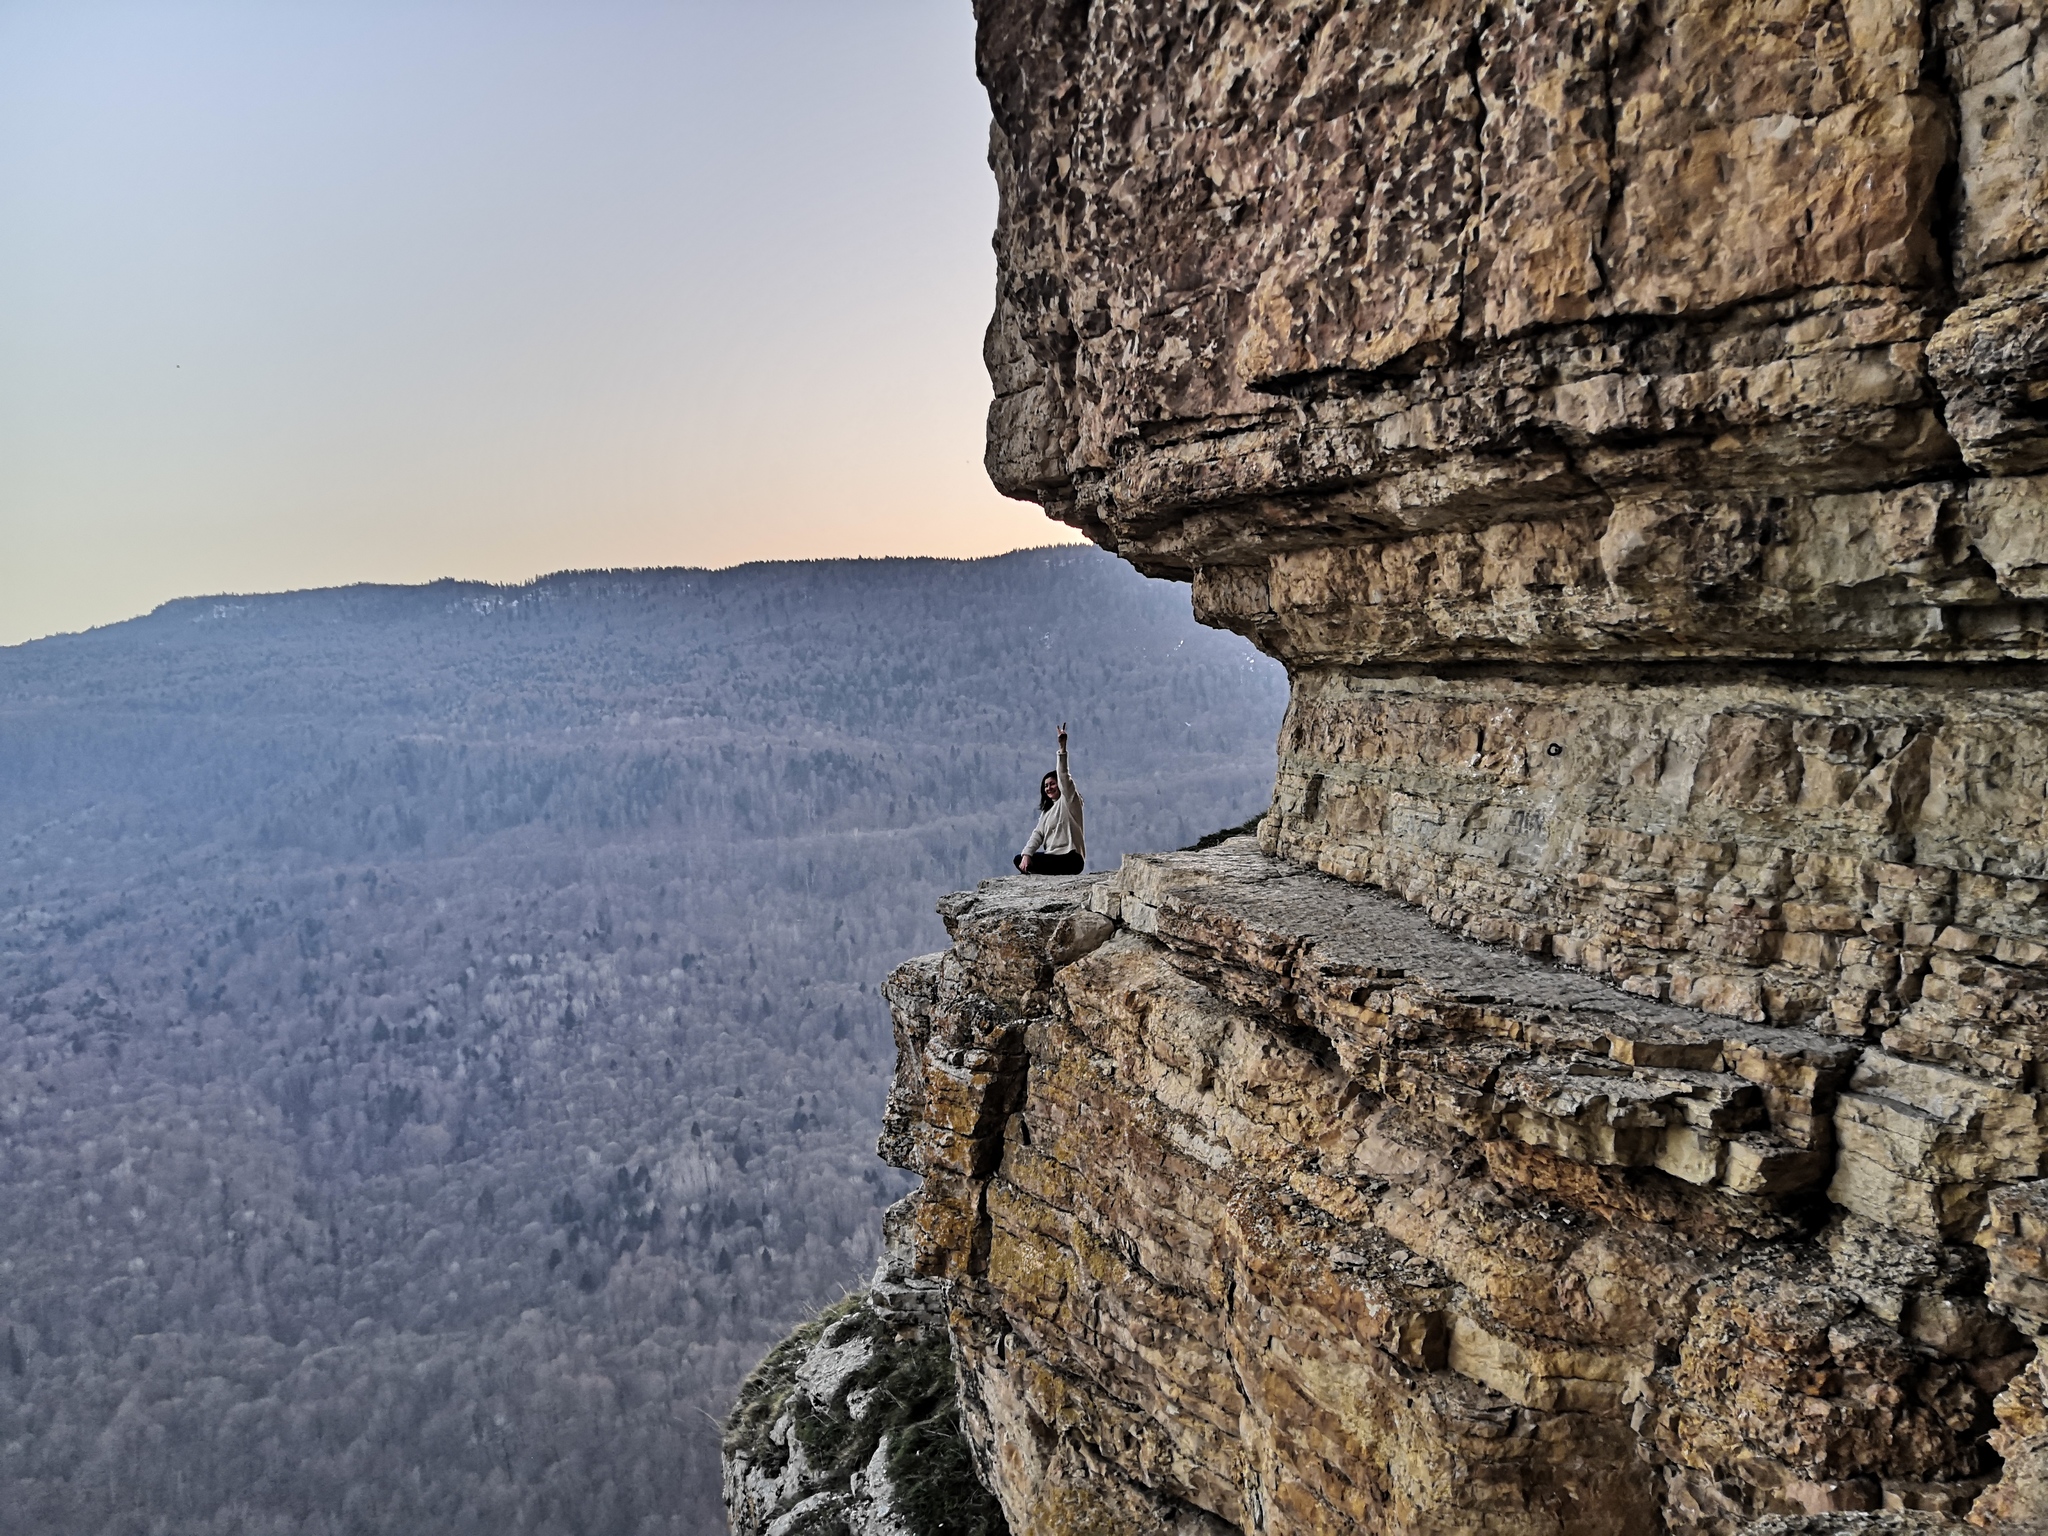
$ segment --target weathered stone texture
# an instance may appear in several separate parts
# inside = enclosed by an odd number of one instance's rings
[[[1113,879],[993,883],[943,908],[955,945],[892,978],[901,1057],[882,1150],[926,1179],[901,1228],[917,1271],[946,1286],[968,1425],[1014,1528],[1035,1531],[1559,1533],[2048,1529],[2048,1373],[2030,1343],[2048,1324],[2048,378],[2048,0],[1513,0],[1487,4],[980,0],[980,54],[1001,204],[988,463],[994,480],[1151,572],[1190,580],[1196,612],[1283,660],[1294,688],[1259,844],[1130,861]]]
[[[955,948],[904,967],[892,981],[902,1053],[887,1150],[927,1178],[908,1223],[911,1268],[948,1282],[969,1422],[1016,1530],[1725,1532],[1764,1514],[1884,1509],[1959,1516],[1998,1478],[1997,1450],[2041,1432],[2023,1296],[2048,1295],[2048,1228],[2034,1184],[2041,1146],[1984,1084],[1813,1030],[1732,1020],[1633,996],[1554,963],[1447,935],[1403,903],[1267,857],[1246,837],[1206,853],[1129,860],[1113,879],[991,882],[944,908]],[[1951,1241],[1944,1219],[1999,1178],[1987,1251]],[[963,1114],[958,1067],[984,1061]]]
[[[1756,567],[1770,548],[1794,592],[1836,576],[1903,589],[1929,553],[1837,557],[1863,538],[1867,492],[1934,483],[1969,505],[1968,470],[2020,476],[2048,466],[2041,402],[2048,379],[2039,261],[2048,254],[2048,159],[2037,74],[2047,7],[2026,3],[1772,0],[1524,0],[1508,4],[1094,5],[984,0],[980,59],[996,117],[991,157],[1002,196],[998,311],[989,333],[992,475],[1152,570],[1255,581],[1281,553],[1393,541],[1514,522],[1552,522],[1551,543],[1620,556],[1645,525],[1704,524],[1741,580],[1676,631],[1620,583],[1611,646],[1674,656],[1784,591]],[[1975,634],[1975,609],[2025,600],[1994,580],[1921,590],[1903,605],[1949,636],[1915,642],[1901,613],[1831,628],[1825,649],[1987,656],[2032,651],[2009,618]],[[1749,640],[1761,654],[1804,654],[1814,637],[1775,624]],[[1442,539],[1386,554],[1431,563]]]
[[[731,1536],[1009,1536],[972,1463],[973,1449],[962,1437],[942,1284],[910,1273],[901,1204],[884,1216],[885,1251],[868,1290],[849,1295],[794,1331],[749,1375],[725,1424],[723,1494]]]
[[[1820,683],[1710,674],[1687,682],[1558,672],[1544,681],[1376,677],[1323,668],[1296,674],[1273,810],[1262,833],[1269,849],[1416,901],[1447,927],[1565,960],[1646,995],[1751,1020],[1799,1024],[1884,1043],[1905,1055],[2031,1086],[2048,1028],[2048,710],[2021,678],[1937,687],[1921,676]]]

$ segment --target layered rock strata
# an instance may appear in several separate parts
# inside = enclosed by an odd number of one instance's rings
[[[1896,1509],[1958,1517],[1983,1498],[2040,1516],[2038,1494],[1999,1462],[2044,1422],[2029,1335],[2048,1315],[2048,1184],[1997,1181],[2037,1169],[2041,1131],[1975,1100],[1976,1082],[1899,1062],[1874,1076],[1868,1049],[1822,1031],[1733,1020],[1628,994],[1554,963],[1447,935],[1407,904],[1268,857],[1247,837],[1204,853],[1133,859],[1112,879],[992,883],[942,906],[955,945],[892,976],[900,1061],[881,1150],[925,1179],[904,1225],[914,1270],[947,1281],[969,1433],[1015,1530],[1045,1531],[1729,1532],[1759,1514]],[[1992,1212],[1982,1245],[1946,1242],[1918,1216],[1970,1206]]]
[[[2048,469],[2048,338],[2038,263],[2048,254],[2048,136],[2041,110],[2042,1],[1516,0],[1502,5],[1309,3],[1284,7],[982,0],[979,61],[993,106],[1000,295],[986,350],[997,393],[988,442],[992,477],[1151,569],[1195,578],[1203,610],[1245,625],[1297,606],[1289,589],[1344,548],[1389,572],[1384,594],[1347,594],[1339,654],[1385,659],[1374,618],[1394,618],[1400,653],[1448,657],[1529,645],[1639,657],[1697,654],[1673,632],[1700,608],[1745,622],[1721,635],[1722,653],[2004,657],[2039,653],[2026,605],[2041,596],[2029,477]],[[1497,632],[1469,634],[1457,611],[1501,587]],[[1844,612],[1791,614],[1819,591]]]
[[[2048,110],[2048,0],[1516,0],[1490,5],[981,0],[979,47],[1001,203],[988,465],[994,480],[1154,574],[1189,580],[1196,612],[1283,660],[1293,683],[1273,801],[1254,842],[1130,862],[1112,879],[995,883],[943,907],[955,944],[892,978],[901,1059],[882,1150],[925,1180],[902,1224],[917,1273],[943,1283],[979,1467],[1018,1529],[1037,1531],[1599,1533],[2048,1528],[2048,1169]]]
[[[2009,1073],[2031,1045],[1976,1036],[1983,1007],[2033,1017],[2047,938],[2042,681],[2048,566],[2048,120],[2038,103],[2047,3],[1523,0],[1506,5],[1055,5],[986,0],[979,58],[995,112],[992,158],[1002,196],[988,465],[995,480],[1154,573],[1190,579],[1198,616],[1252,637],[1295,677],[1268,850],[1401,893],[1473,936],[1523,945],[1679,1003],[1801,1025],[1831,1013],[1857,1039],[1902,1028],[1919,1054]],[[1955,954],[1990,962],[1952,990]]]
[[[1001,204],[988,466],[995,481],[1153,573],[1190,580],[1196,612],[1283,660],[1293,682],[1272,806],[1252,844],[1130,863],[1111,881],[987,887],[944,908],[956,944],[891,980],[903,1058],[883,1152],[926,1178],[912,1220],[919,1271],[948,1282],[968,1413],[1012,1523],[1033,1530],[1733,1531],[1758,1518],[1919,1529],[1961,1519],[2048,1528],[2048,1378],[2032,1359],[2044,1301],[2042,1065],[2048,1032],[2048,128],[2040,102],[2048,0],[1199,4],[982,2],[979,48]]]

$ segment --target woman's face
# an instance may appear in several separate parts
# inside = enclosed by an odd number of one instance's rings
[[[1057,778],[1055,774],[1048,773],[1042,780],[1042,795],[1046,798],[1055,800],[1059,798],[1060,792]]]

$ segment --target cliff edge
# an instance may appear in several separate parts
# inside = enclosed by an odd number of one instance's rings
[[[1189,580],[1196,613],[1284,661],[1292,684],[1273,800],[1254,841],[1131,861],[1112,878],[992,882],[942,907],[955,944],[890,979],[901,1056],[881,1150],[925,1181],[896,1220],[909,1273],[941,1284],[975,1465],[1019,1532],[1552,1533],[2048,1529],[2048,1137],[2041,1064],[2048,1029],[2048,0],[1702,0],[1241,4],[981,0],[979,46],[1001,202],[988,464],[994,480],[1152,574]]]

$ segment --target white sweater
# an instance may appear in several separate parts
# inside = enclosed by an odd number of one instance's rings
[[[1041,815],[1024,848],[1022,853],[1079,854],[1086,858],[1083,826],[1083,802],[1069,775],[1066,750],[1062,747],[1057,754],[1056,776],[1061,794]]]

